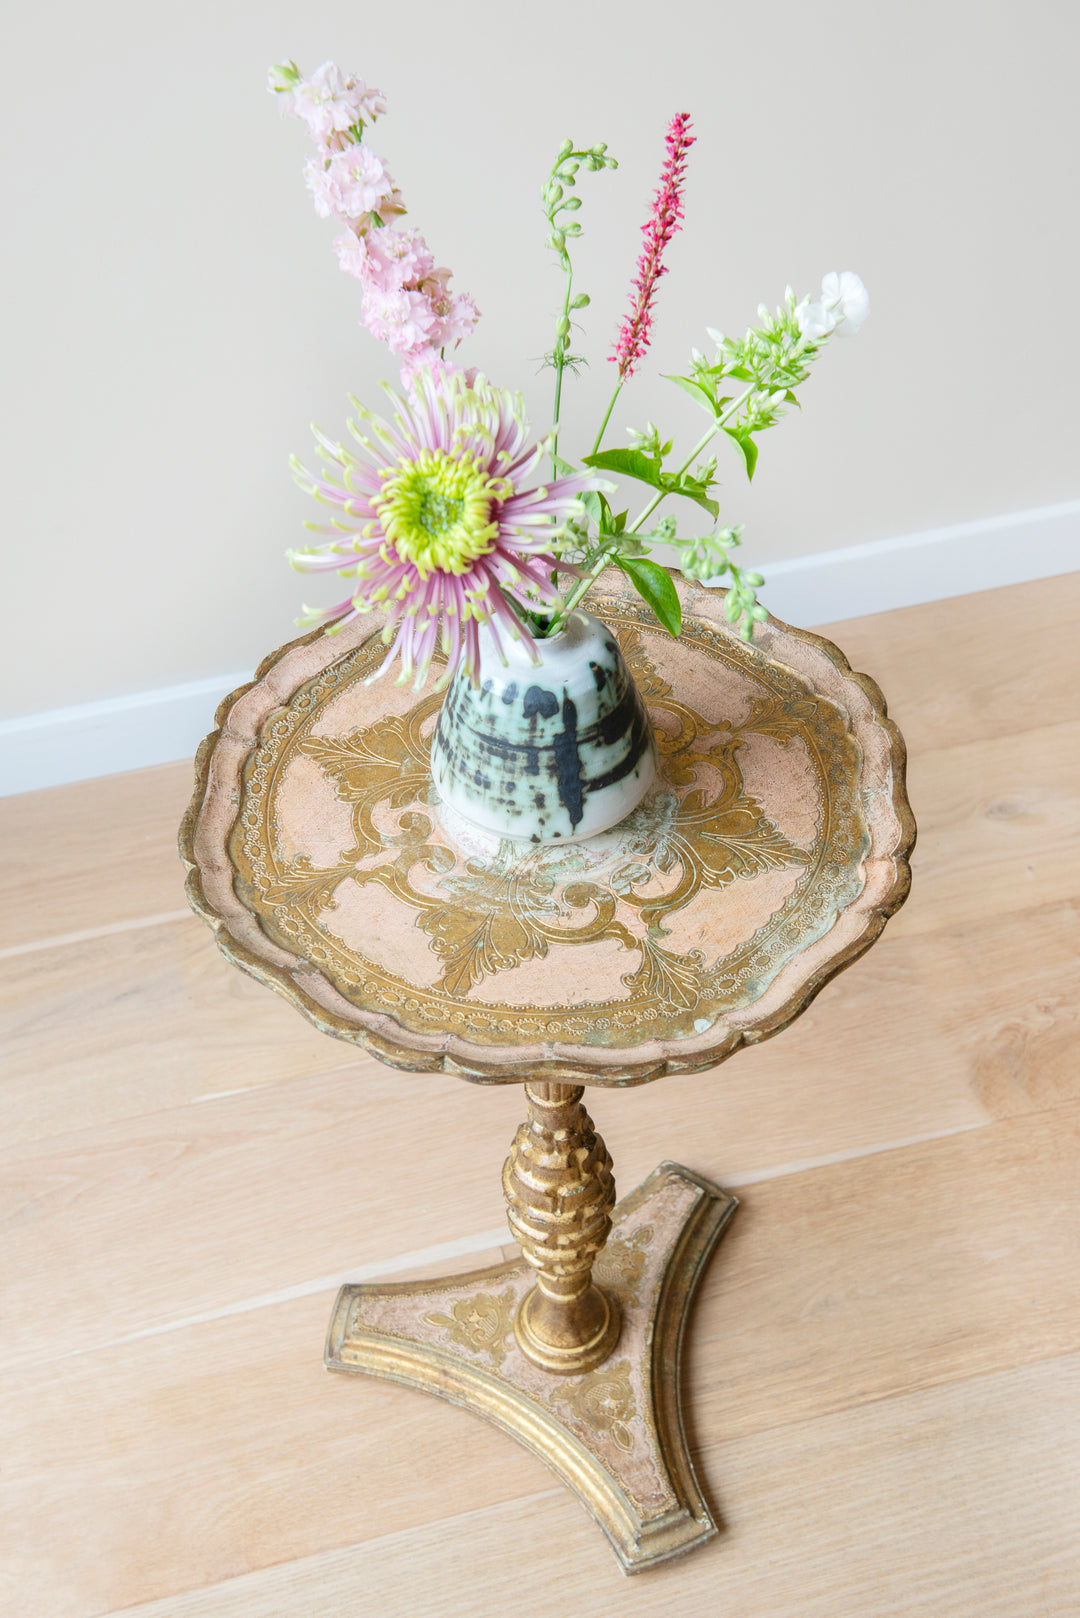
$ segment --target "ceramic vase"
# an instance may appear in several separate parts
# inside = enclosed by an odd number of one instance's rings
[[[487,833],[533,843],[581,840],[612,827],[638,805],[653,786],[657,771],[655,742],[647,713],[612,631],[592,615],[576,609],[559,635],[533,643],[541,661],[535,665],[524,642],[509,643],[502,663],[489,636],[482,631],[478,687],[460,670],[447,690],[432,743],[432,774],[440,798],[469,823]]]

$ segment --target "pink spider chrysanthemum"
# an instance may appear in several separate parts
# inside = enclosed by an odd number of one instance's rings
[[[390,612],[383,639],[398,631],[381,673],[400,655],[402,680],[413,678],[419,688],[440,643],[449,660],[443,684],[460,665],[476,680],[481,625],[501,652],[503,636],[532,639],[506,596],[535,606],[558,599],[552,571],[576,572],[551,552],[553,533],[573,511],[582,492],[609,486],[588,472],[546,481],[539,473],[547,442],[531,443],[520,396],[442,366],[423,368],[405,398],[386,389],[396,406],[392,425],[358,407],[361,424],[348,425],[369,458],[364,460],[319,434],[320,454],[332,470],[329,475],[313,475],[293,460],[300,485],[342,514],[329,525],[308,524],[314,531],[334,536],[333,542],[290,554],[294,566],[303,571],[337,571],[358,581],[352,596],[324,611],[305,609],[305,623],[338,627],[375,607]]]

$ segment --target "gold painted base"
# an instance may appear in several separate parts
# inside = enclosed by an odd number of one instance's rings
[[[536,1320],[546,1301],[541,1288],[538,1284],[523,1298],[514,1318],[514,1332],[518,1347],[528,1360],[546,1371],[563,1376],[584,1373],[602,1364],[616,1347],[621,1332],[621,1313],[616,1298],[592,1285],[587,1296],[595,1303],[596,1326],[587,1340],[569,1345],[560,1345],[548,1340]]]
[[[694,1476],[683,1430],[679,1397],[679,1362],[683,1330],[697,1281],[713,1247],[737,1206],[736,1199],[680,1165],[664,1163],[614,1209],[611,1236],[593,1268],[594,1280],[618,1306],[623,1320],[616,1346],[607,1361],[577,1378],[547,1371],[522,1354],[515,1335],[515,1317],[536,1276],[524,1260],[431,1282],[344,1286],[334,1306],[326,1348],[327,1368],[377,1375],[433,1393],[486,1417],[533,1451],[577,1494],[609,1539],[624,1571],[630,1573],[685,1552],[718,1532]]]

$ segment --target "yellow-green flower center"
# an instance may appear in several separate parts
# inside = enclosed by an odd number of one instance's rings
[[[372,498],[384,533],[401,560],[413,563],[423,579],[436,570],[460,575],[469,570],[476,558],[493,550],[499,527],[491,515],[492,502],[505,500],[514,491],[506,478],[491,477],[476,455],[455,455],[439,449],[421,451],[414,460],[400,459],[398,471],[387,471],[381,490]]]

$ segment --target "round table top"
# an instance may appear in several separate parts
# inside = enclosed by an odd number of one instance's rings
[[[747,646],[723,621],[724,593],[677,581],[684,609],[684,634],[673,641],[620,576],[606,574],[587,604],[616,634],[653,719],[662,767],[658,787],[619,827],[584,842],[527,846],[475,833],[441,806],[429,775],[428,748],[442,694],[365,680],[385,654],[375,613],[334,636],[308,635],[266,658],[254,682],[226,699],[198,756],[196,793],[180,834],[192,906],[210,923],[226,956],[288,999],[322,1030],[364,1046],[392,1065],[412,1070],[443,1069],[482,1083],[554,1077],[586,1084],[630,1084],[708,1067],[790,1023],[825,982],[870,945],[907,893],[914,822],[904,793],[904,746],[873,680],[854,673],[831,642],[769,619]]]

